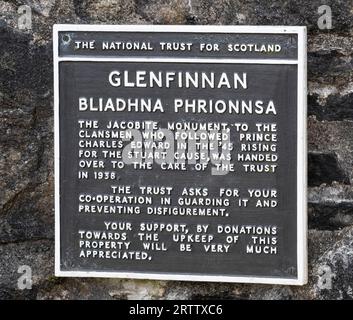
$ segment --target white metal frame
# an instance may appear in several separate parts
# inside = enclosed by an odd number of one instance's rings
[[[55,275],[63,277],[87,277],[120,278],[166,280],[195,281],[254,283],[292,285],[302,285],[307,283],[307,157],[306,127],[307,109],[307,86],[306,27],[280,26],[209,26],[145,25],[76,25],[64,24],[53,26],[54,88],[54,105],[55,157]],[[59,61],[141,61],[152,62],[186,62],[225,63],[280,64],[298,64],[297,95],[297,206],[297,279],[270,277],[222,276],[211,275],[164,273],[124,272],[76,271],[61,271],[60,266],[60,190],[59,157],[60,151],[59,138]],[[181,58],[130,58],[126,57],[116,58],[97,58],[88,56],[84,58],[72,57],[60,58],[58,52],[58,34],[62,31],[132,32],[165,32],[218,33],[280,34],[298,34],[298,60],[279,60],[271,59],[267,60],[249,59],[224,59],[216,60],[199,58],[195,59]]]

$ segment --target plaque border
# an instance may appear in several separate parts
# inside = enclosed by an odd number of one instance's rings
[[[268,284],[295,285],[305,285],[308,279],[307,254],[307,126],[306,122],[307,116],[307,30],[305,26],[235,26],[197,25],[98,25],[53,24],[53,53],[54,75],[54,164],[55,190],[55,276],[64,277],[92,277],[138,279],[163,280],[191,281]],[[212,33],[238,33],[261,34],[296,34],[298,38],[298,50],[297,59],[271,59],[263,60],[255,58],[247,59],[236,59],[212,58],[212,63],[219,59],[223,63],[244,63],[273,64],[297,64],[297,190],[297,278],[289,278],[257,276],[227,276],[204,274],[193,274],[134,272],[79,271],[65,271],[60,269],[60,172],[59,91],[59,61],[95,61],[103,59],[90,56],[83,58],[68,57],[64,58],[59,57],[59,35],[61,31],[112,32],[161,32]],[[106,60],[132,61],[127,57],[116,58],[110,57]],[[204,63],[205,58],[191,58],[195,61],[200,60]],[[161,60],[167,62],[176,61],[172,58]]]

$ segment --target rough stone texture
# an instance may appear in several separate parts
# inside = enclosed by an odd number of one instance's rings
[[[353,299],[353,291],[353,177],[353,0],[347,0],[165,0],[43,0],[0,0],[0,238],[0,299],[188,299],[192,298],[269,299]],[[309,183],[309,283],[302,287],[161,281],[54,278],[53,273],[54,230],[53,203],[53,108],[51,31],[53,23],[169,24],[243,24],[308,25],[308,80],[309,88],[308,101]],[[330,4],[333,15],[333,30],[320,30],[317,25],[319,5]],[[19,265],[30,265],[33,271],[32,290],[19,290],[17,286]],[[22,30],[18,29],[18,9],[23,3],[32,7],[32,30]]]
[[[308,186],[319,186],[324,183],[330,183],[333,181],[339,182],[345,184],[349,184],[349,178],[344,170],[340,166],[337,155],[333,152],[310,152],[308,155]]]

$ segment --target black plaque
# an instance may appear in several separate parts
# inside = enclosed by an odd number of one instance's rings
[[[304,27],[122,26],[55,25],[54,30],[55,143],[56,234],[56,275],[61,276],[115,277],[184,280],[294,284],[306,284],[306,135],[305,130],[306,108],[306,31]]]

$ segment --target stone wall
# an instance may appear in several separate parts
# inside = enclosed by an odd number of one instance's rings
[[[220,298],[243,299],[339,299],[353,298],[353,190],[351,186],[353,179],[353,0],[130,0],[0,0],[0,227],[0,299],[91,299],[118,299],[131,298],[161,299]],[[54,278],[53,138],[52,31],[53,23],[151,24],[298,25],[308,25],[308,78],[309,92],[308,99],[309,187],[309,284],[302,287],[157,281],[63,278]],[[20,265],[30,265],[33,273],[33,285],[31,290],[21,290],[17,289],[18,269]],[[323,4],[331,5],[334,27],[330,30],[320,30],[316,24],[319,17],[317,10]],[[18,7],[25,3],[32,8],[32,30],[20,30],[18,26]]]

